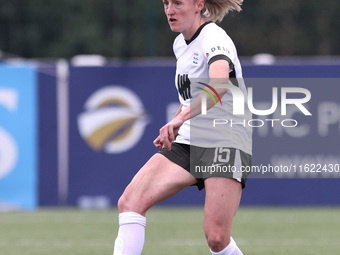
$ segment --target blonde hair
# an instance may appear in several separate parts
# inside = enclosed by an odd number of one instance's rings
[[[206,21],[210,21],[217,22],[215,21],[221,22],[226,14],[230,11],[234,11],[235,10],[239,12],[242,10],[240,6],[242,4],[243,0],[205,0],[205,7],[202,11],[202,16]]]

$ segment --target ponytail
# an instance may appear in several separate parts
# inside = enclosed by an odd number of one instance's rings
[[[202,11],[202,16],[205,20],[210,21],[216,22],[217,21],[219,22],[223,20],[224,16],[230,11],[234,11],[234,10],[239,12],[242,10],[240,6],[242,4],[243,0],[205,0],[205,7]]]

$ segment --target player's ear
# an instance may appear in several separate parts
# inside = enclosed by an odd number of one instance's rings
[[[198,12],[201,12],[203,9],[205,5],[205,0],[197,0],[197,4]]]

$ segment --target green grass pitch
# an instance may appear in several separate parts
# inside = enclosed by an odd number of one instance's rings
[[[52,209],[30,212],[16,212],[0,214],[0,255],[90,255],[112,255],[113,244],[118,229],[117,210],[97,211],[86,211],[67,209]],[[320,254],[327,255],[340,254],[340,208],[248,208],[240,207],[234,222],[233,231],[234,238],[245,255],[281,255],[285,254],[304,255],[314,255]],[[150,210],[147,215],[146,238],[143,255],[171,255],[175,254],[196,255],[210,254],[205,241],[202,226],[203,213],[201,208],[191,208],[157,207]]]

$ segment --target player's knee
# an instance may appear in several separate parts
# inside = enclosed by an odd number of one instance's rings
[[[118,201],[118,205],[117,203],[119,213],[128,212],[129,210],[128,201],[130,200],[126,197],[127,196],[123,194],[119,199]]]
[[[138,213],[142,215],[146,215],[145,214],[148,209],[148,207],[143,203],[141,199],[137,199],[136,197],[131,197],[124,193],[123,194],[119,199],[117,204],[119,213],[128,212],[134,212]]]
[[[207,235],[207,241],[208,245],[212,251],[217,252],[222,251],[228,244],[228,237],[225,236],[225,234],[214,233],[210,233],[212,234]],[[230,240],[230,237],[229,238]]]

